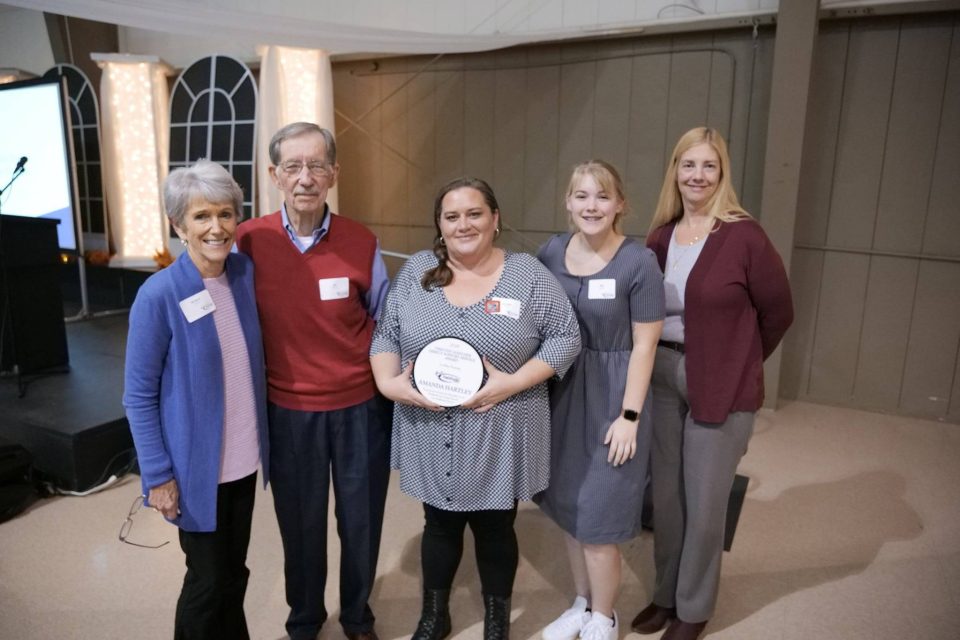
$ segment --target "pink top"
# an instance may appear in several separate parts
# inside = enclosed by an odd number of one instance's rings
[[[224,418],[219,483],[225,483],[245,477],[257,471],[260,460],[256,410],[253,385],[247,348],[227,276],[225,272],[216,278],[203,279],[204,286],[210,294],[215,305],[213,316],[221,348],[224,383]]]

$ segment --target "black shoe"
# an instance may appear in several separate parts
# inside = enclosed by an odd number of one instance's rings
[[[485,610],[483,640],[509,640],[509,635],[511,606],[510,601],[510,597],[504,597],[487,594],[483,594],[483,598]]]
[[[657,632],[664,628],[670,621],[676,618],[676,610],[673,608],[664,608],[660,607],[654,603],[651,603],[634,618],[631,624],[631,629],[636,632],[642,634],[652,634]]]
[[[707,624],[707,621],[696,623],[692,623],[684,622],[678,618],[669,624],[667,631],[663,635],[661,640],[698,640]]]
[[[442,590],[424,589],[423,596],[422,613],[416,630],[410,640],[442,640],[450,634],[452,627],[449,612],[449,590]]]

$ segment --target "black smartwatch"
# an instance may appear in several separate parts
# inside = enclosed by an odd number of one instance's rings
[[[627,420],[631,422],[637,422],[639,419],[639,414],[637,411],[630,409],[624,409],[622,413],[622,417]]]

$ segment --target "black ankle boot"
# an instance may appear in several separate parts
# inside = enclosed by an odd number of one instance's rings
[[[510,615],[511,611],[510,598],[487,594],[483,594],[483,598],[485,610],[483,640],[509,640]]]
[[[449,590],[424,589],[423,596],[422,613],[416,630],[410,640],[443,640],[451,633],[451,621],[449,613]]]

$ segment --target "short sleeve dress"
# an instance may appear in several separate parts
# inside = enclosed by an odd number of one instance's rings
[[[450,511],[512,509],[516,500],[527,500],[547,486],[550,469],[550,416],[547,383],[540,383],[501,402],[483,414],[456,406],[439,413],[395,402],[390,466],[399,470],[401,491],[434,507]],[[449,304],[441,287],[426,292],[420,284],[423,273],[437,265],[437,257],[423,250],[410,258],[393,281],[373,337],[370,353],[397,352],[405,367],[429,341],[442,337],[457,337],[470,343],[497,368],[511,374],[533,357],[546,362],[562,377],[580,350],[580,334],[571,304],[553,276],[533,256],[507,252],[502,273],[488,297],[465,308]],[[517,301],[499,306],[510,311],[497,313],[496,299]]]
[[[597,273],[590,276],[573,276],[566,270],[565,253],[572,234],[566,233],[551,238],[540,250],[538,257],[557,278],[575,309],[581,332],[582,350],[566,377],[551,388],[552,432],[551,480],[549,487],[535,498],[542,510],[575,539],[585,544],[609,544],[629,540],[640,532],[642,500],[647,480],[651,430],[650,392],[643,407],[637,434],[637,451],[635,457],[617,468],[607,462],[608,448],[603,441],[610,424],[620,415],[632,345],[632,322],[656,322],[664,318],[663,278],[654,253],[631,239],[625,239],[609,263]]]

